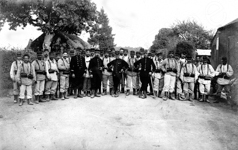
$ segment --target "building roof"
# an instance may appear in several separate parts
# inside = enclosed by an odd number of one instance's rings
[[[223,26],[219,28],[218,29],[218,30],[223,29],[228,26],[238,23],[238,18],[234,20]]]
[[[211,56],[211,49],[197,49],[196,51],[198,56]]]

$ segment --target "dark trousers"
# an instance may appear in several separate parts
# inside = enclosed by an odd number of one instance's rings
[[[100,89],[101,87],[101,83],[102,75],[99,73],[93,73],[93,77],[91,81],[91,89],[96,91]]]
[[[121,77],[118,75],[113,75],[113,81],[114,93],[116,93],[118,89],[120,83]]]
[[[150,77],[148,73],[140,73],[140,79],[142,84],[141,87],[141,91],[145,91],[146,93],[148,85],[150,82]]]

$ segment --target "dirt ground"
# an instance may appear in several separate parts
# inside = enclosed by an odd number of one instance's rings
[[[90,98],[61,100],[38,104],[31,106],[25,104],[21,107],[13,103],[12,99],[8,98],[0,98],[0,149],[3,150],[102,150],[238,150],[238,113],[223,103],[215,104],[201,103],[196,101],[192,103],[183,101],[163,101],[159,98],[153,99],[150,97],[146,99],[140,99],[134,96],[127,96],[121,95],[117,99],[107,96],[92,99]]]

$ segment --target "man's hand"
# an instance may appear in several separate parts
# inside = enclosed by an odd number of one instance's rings
[[[152,72],[149,72],[150,77],[152,74]]]
[[[75,78],[75,74],[72,74],[72,78]]]

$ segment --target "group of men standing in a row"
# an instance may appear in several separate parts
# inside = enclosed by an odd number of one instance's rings
[[[13,81],[14,95],[14,102],[18,102],[21,107],[25,98],[25,92],[28,104],[32,105],[32,92],[35,96],[35,103],[44,102],[52,100],[57,100],[56,95],[59,90],[61,100],[68,99],[68,95],[74,94],[75,98],[79,97],[90,96],[91,98],[100,96],[100,94],[107,95],[108,83],[109,85],[109,93],[114,97],[118,97],[120,92],[128,96],[132,90],[133,95],[139,95],[140,98],[146,98],[148,93],[157,97],[163,97],[163,100],[172,99],[185,100],[191,100],[195,97],[202,101],[210,102],[207,98],[210,91],[211,83],[211,79],[215,76],[217,77],[218,89],[217,94],[221,93],[222,89],[225,88],[226,92],[230,92],[229,84],[230,78],[233,74],[232,67],[227,63],[227,59],[223,56],[222,62],[215,71],[209,63],[209,59],[205,58],[201,61],[194,62],[191,57],[187,57],[183,53],[181,56],[175,55],[173,51],[170,51],[167,58],[163,59],[162,53],[152,54],[148,53],[142,49],[137,52],[131,50],[128,56],[128,50],[124,49],[117,51],[113,50],[102,54],[99,50],[91,49],[84,51],[78,47],[75,51],[70,51],[69,56],[66,51],[61,56],[51,52],[50,54],[46,49],[44,56],[41,51],[37,53],[37,59],[30,63],[30,56],[26,53],[21,58],[21,53],[17,54],[17,60],[12,63],[10,74]],[[150,87],[150,92],[147,92],[148,84]]]

